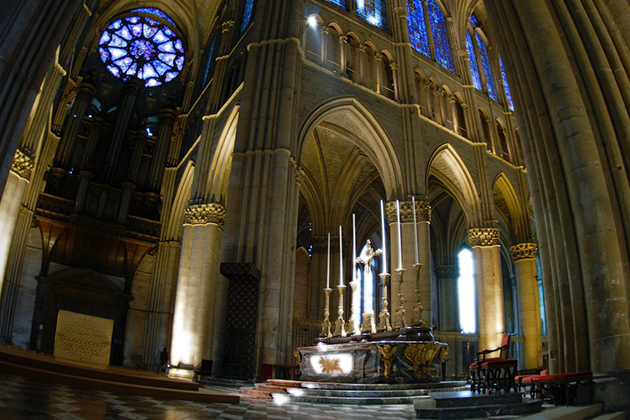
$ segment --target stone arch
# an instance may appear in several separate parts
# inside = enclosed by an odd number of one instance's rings
[[[211,202],[221,203],[224,207],[227,198],[229,182],[232,164],[232,155],[234,148],[239,115],[239,106],[235,106],[230,114],[221,134],[210,165],[208,184],[206,189],[209,198]]]
[[[393,144],[386,132],[373,114],[361,102],[354,98],[340,98],[327,101],[311,113],[302,126],[298,138],[297,150],[298,164],[300,164],[304,145],[315,128],[324,121],[339,125],[347,129],[350,140],[354,142],[376,167],[383,181],[387,197],[392,198],[403,194],[403,169]]]
[[[469,227],[479,227],[483,226],[483,215],[478,190],[468,169],[461,158],[450,144],[444,144],[437,148],[430,159],[427,168],[426,178],[428,183],[429,178],[433,176],[445,185],[447,189],[455,198],[465,213]],[[429,184],[424,187],[428,190]]]
[[[528,217],[527,213],[524,209],[514,187],[504,172],[500,172],[496,177],[493,183],[493,193],[495,206],[495,210],[506,223],[514,239],[519,242],[529,241],[531,236],[528,225]]]
[[[183,170],[183,173],[176,188],[176,193],[171,205],[169,207],[170,214],[166,217],[167,222],[164,227],[165,230],[162,235],[163,238],[170,239],[181,238],[182,233],[184,212],[189,200],[195,171],[194,164],[190,159]]]

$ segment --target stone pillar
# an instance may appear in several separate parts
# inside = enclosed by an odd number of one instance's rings
[[[137,79],[133,78],[125,83],[123,87],[123,97],[120,102],[118,114],[112,135],[105,162],[105,167],[104,178],[110,181],[117,169],[118,158],[123,142],[126,136],[127,127],[136,101],[138,89],[141,82]]]
[[[72,156],[79,132],[83,125],[83,121],[95,91],[95,87],[90,83],[86,81],[79,86],[78,91],[73,104],[67,117],[66,124],[62,133],[56,156],[56,165],[68,170],[72,162]]]
[[[382,79],[382,55],[380,52],[376,52],[374,56],[376,73],[375,77],[376,79],[376,93],[381,93]]]
[[[171,357],[171,365],[179,367],[173,372],[177,376],[192,377],[192,369],[200,367],[202,359],[211,359],[212,355],[216,292],[219,279],[221,248],[225,210],[220,204],[213,203],[188,206],[186,210],[178,276],[172,332]]]
[[[346,73],[346,47],[348,40],[347,36],[343,35],[339,37],[340,51],[340,74],[343,75]]]
[[[390,66],[392,73],[393,80],[394,96],[394,100],[399,101],[399,82],[398,69],[398,65],[399,64],[394,61],[390,62]]]
[[[459,269],[458,265],[441,265],[436,267],[434,271],[436,276],[439,290],[439,331],[445,331],[460,332],[461,330],[459,319],[459,306],[458,285]]]
[[[518,303],[519,305],[519,318],[520,334],[524,338],[525,362],[523,369],[533,369],[542,366],[541,351],[542,347],[540,305],[538,292],[536,259],[537,251],[537,245],[533,243],[522,243],[512,247],[511,250],[512,257],[515,264],[519,295]]]
[[[175,110],[169,107],[165,107],[160,114],[157,139],[149,170],[148,189],[153,192],[158,192],[161,182],[165,167],[174,126],[177,116]]]
[[[498,228],[473,228],[468,231],[467,244],[471,247],[473,255],[475,274],[477,313],[477,317],[479,341],[479,349],[488,349],[498,347],[504,334],[504,321],[503,300],[499,242],[500,234]]]
[[[402,242],[402,256],[404,272],[403,277],[403,286],[405,317],[408,325],[412,324],[414,309],[417,305],[416,292],[416,287],[418,287],[422,309],[420,316],[428,326],[433,318],[432,311],[430,244],[430,227],[431,207],[427,201],[416,201],[416,215],[418,239],[418,251],[416,255],[413,210],[412,201],[401,201],[400,207]],[[399,277],[395,270],[399,265],[398,232],[397,223],[396,202],[388,202],[386,206],[391,242],[388,251],[391,263],[391,280],[390,312],[394,316],[399,306]],[[421,263],[420,278],[416,285],[416,272],[414,266],[416,262]]]

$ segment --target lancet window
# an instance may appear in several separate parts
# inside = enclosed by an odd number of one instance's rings
[[[253,11],[254,0],[246,0],[244,4],[242,17],[240,29],[240,33],[243,33],[251,21],[252,17]]]
[[[499,59],[500,69],[502,78],[504,91],[506,96],[507,105],[510,110],[514,112],[514,106],[511,94],[510,88],[508,83],[504,66],[503,61],[500,57]]]
[[[467,48],[473,83],[478,90],[486,91],[493,100],[498,101],[498,95],[497,86],[491,64],[491,60],[485,38],[481,29],[477,17],[473,14],[470,19],[470,32],[467,32],[466,39]]]
[[[356,13],[361,19],[369,23],[382,29],[386,29],[386,9],[384,0],[356,0]]]
[[[412,47],[419,52],[427,57],[433,58],[443,67],[454,73],[455,71],[446,23],[446,19],[442,10],[436,0],[408,0],[407,5],[408,13],[407,17],[410,37]],[[430,49],[433,45],[433,51]]]

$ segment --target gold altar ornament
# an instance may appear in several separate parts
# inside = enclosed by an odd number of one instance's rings
[[[327,373],[342,372],[342,370],[340,366],[340,361],[339,359],[335,359],[323,357],[319,360],[319,364],[321,365],[323,373]]]
[[[440,345],[436,343],[425,343],[421,344],[409,344],[404,351],[404,355],[413,363],[414,369],[414,375],[416,379],[423,380],[430,372],[430,364],[441,349]]]
[[[391,375],[391,368],[392,362],[396,359],[397,347],[399,346],[392,346],[388,344],[383,345],[379,345],[378,348],[381,357],[381,361],[383,362],[385,368],[384,373],[386,380],[389,380]]]

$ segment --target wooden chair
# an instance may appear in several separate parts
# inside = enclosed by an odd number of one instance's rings
[[[516,390],[516,384],[514,379],[516,374],[517,360],[508,358],[510,334],[504,336],[499,347],[492,349],[485,349],[477,352],[478,359],[470,365],[471,383],[471,390],[474,392],[498,391],[503,390],[508,392],[512,389]],[[497,357],[486,357],[491,353],[499,352]]]

